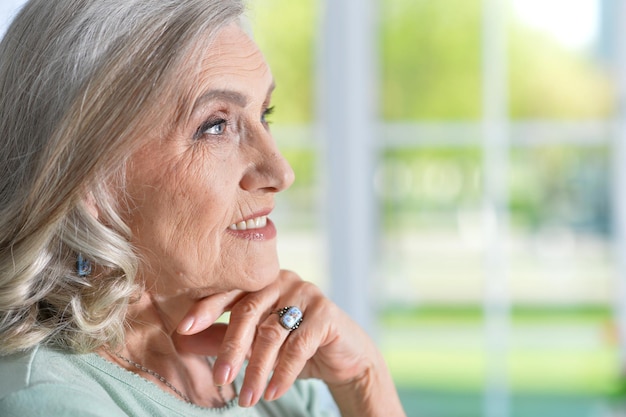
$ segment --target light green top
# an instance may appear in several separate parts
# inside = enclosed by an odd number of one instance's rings
[[[261,401],[255,408],[240,408],[234,399],[227,407],[220,409],[203,408],[183,401],[163,390],[153,383],[104,359],[96,354],[70,354],[43,347],[39,347],[24,353],[0,357],[0,417],[171,417],[175,416],[194,417],[220,416],[229,417],[323,417],[338,416],[335,406],[328,400],[327,393],[321,390],[319,381],[299,381],[279,400],[272,402]],[[235,381],[236,389],[241,386],[242,376]]]

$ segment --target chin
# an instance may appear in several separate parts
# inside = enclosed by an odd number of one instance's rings
[[[255,263],[255,265],[244,272],[242,286],[242,290],[254,292],[262,289],[274,282],[279,276],[280,269],[278,259],[274,258],[275,259],[268,259],[264,262]]]

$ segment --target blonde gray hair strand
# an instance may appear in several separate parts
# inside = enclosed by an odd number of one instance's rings
[[[164,109],[160,104],[164,97],[175,97],[177,72],[199,42],[205,46],[220,28],[239,19],[243,11],[242,2],[235,0],[31,0],[22,9],[0,44],[0,354],[8,354],[46,343],[80,352],[92,351],[103,345],[123,343],[125,310],[137,290],[136,277],[139,261],[129,242],[130,232],[120,215],[126,161],[155,121],[175,117],[175,109]],[[79,277],[74,267],[78,252],[98,265],[91,276]],[[93,216],[93,206],[97,207],[98,217]]]

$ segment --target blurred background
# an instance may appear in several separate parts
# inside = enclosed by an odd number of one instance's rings
[[[279,249],[283,266],[318,284],[370,332],[384,351],[409,417],[577,417],[624,416],[624,342],[626,262],[626,74],[626,6],[618,0],[251,0],[249,15],[254,34],[272,68],[277,84],[272,129],[280,147],[295,169],[297,182],[280,197],[275,220],[279,227]],[[1,0],[0,17],[7,23],[23,0]]]
[[[620,0],[297,0],[254,0],[250,15],[255,35],[273,70],[277,83],[272,131],[296,171],[297,181],[280,199],[280,247],[283,265],[318,283],[371,332],[384,352],[410,417],[622,416],[623,357],[620,347],[625,274],[624,217],[624,112],[624,59],[626,11]]]

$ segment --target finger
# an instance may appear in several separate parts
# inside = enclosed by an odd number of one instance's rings
[[[263,394],[270,374],[274,368],[278,354],[284,342],[289,335],[289,330],[284,328],[279,322],[276,315],[270,314],[263,322],[259,324],[248,364],[246,368],[245,375],[240,394],[240,406],[245,407],[252,406],[257,403]]]
[[[264,398],[269,401],[275,400],[284,394],[294,383],[303,370],[306,364],[315,354],[325,338],[326,332],[322,327],[303,321],[299,328],[292,332],[282,346],[278,354],[272,376],[267,386]],[[313,309],[307,309],[307,313],[311,313]]]
[[[227,330],[227,325],[224,323],[216,323],[199,333],[191,335],[185,335],[177,334],[173,337],[177,350],[181,352],[207,356],[217,356]]]
[[[214,380],[217,385],[231,384],[241,368],[252,346],[259,322],[268,315],[274,301],[277,297],[277,289],[268,288],[260,292],[248,294],[232,306],[229,324],[214,365]]]
[[[202,331],[213,325],[224,312],[229,310],[231,305],[242,297],[242,293],[238,291],[229,291],[231,292],[217,294],[203,298],[194,303],[190,310],[177,327],[177,333],[184,335],[191,335]]]

